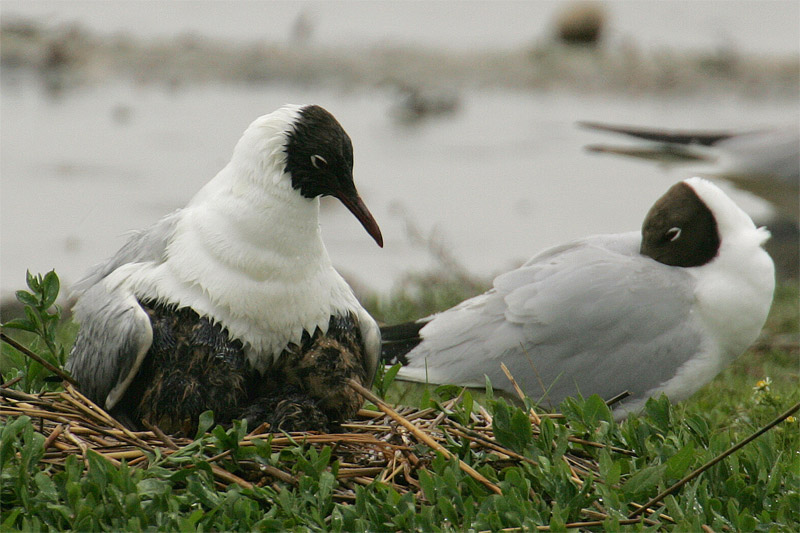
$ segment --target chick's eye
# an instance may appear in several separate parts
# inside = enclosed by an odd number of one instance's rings
[[[310,159],[312,164],[315,168],[320,169],[326,166],[327,166],[328,162],[320,155],[316,154],[312,155]]]
[[[681,233],[681,229],[677,227],[673,227],[668,230],[665,234],[665,238],[671,242],[675,241],[680,237]]]

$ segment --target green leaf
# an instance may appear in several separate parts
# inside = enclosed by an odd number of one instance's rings
[[[682,478],[693,463],[695,456],[695,446],[690,442],[666,461],[666,470],[665,474],[667,478],[674,479]]]
[[[154,478],[147,478],[140,481],[136,485],[136,490],[140,497],[151,498],[161,495],[166,495],[170,493],[171,489],[170,483],[165,480]],[[190,472],[189,470],[180,470],[177,472],[185,474],[180,481],[184,481]]]
[[[747,532],[754,531],[758,525],[757,521],[748,510],[745,508],[738,517],[738,526],[741,531]]]
[[[321,472],[329,466],[331,459],[332,451],[332,447],[325,445],[321,451],[316,461],[316,467],[317,471]]]
[[[663,393],[660,397],[648,399],[645,405],[645,412],[653,421],[662,432],[668,433],[672,425],[671,422],[671,405],[669,400]]]
[[[320,475],[317,494],[316,495],[320,503],[324,503],[331,495],[335,486],[336,482],[334,475],[330,472],[324,471]]]
[[[455,525],[459,524],[458,515],[453,504],[451,500],[447,498],[439,498],[436,505],[446,520],[450,522],[451,524]]]
[[[26,272],[26,283],[29,288],[33,291],[38,293],[40,290],[40,285],[39,276],[35,276],[31,274],[31,273],[28,269]]]
[[[584,421],[589,427],[595,427],[599,421],[603,421],[610,422],[612,419],[611,411],[603,399],[598,395],[594,394],[585,400],[583,407]]]
[[[217,439],[217,444],[221,449],[225,450],[229,449],[233,450],[239,442],[231,435],[221,426],[217,425],[211,430],[211,434]]]
[[[473,410],[474,402],[472,395],[469,390],[465,389],[463,395],[462,400],[462,404],[465,414],[465,419],[464,421],[465,425],[469,424],[471,414]]]
[[[490,400],[494,398],[493,389],[490,378],[486,374],[485,377],[485,392],[487,399],[491,399]]]
[[[6,465],[15,452],[14,446],[18,443],[19,435],[25,428],[31,424],[31,420],[27,415],[22,415],[15,419],[12,418],[10,422],[7,422],[0,426],[0,463]]]
[[[528,415],[520,409],[516,409],[512,414],[511,423],[511,430],[517,437],[519,444],[519,449],[522,450],[529,444],[532,438],[532,427],[530,419]]]
[[[37,486],[38,492],[43,498],[51,502],[58,502],[58,493],[55,485],[51,477],[42,472],[39,472],[35,475],[34,480]]]
[[[45,440],[44,436],[38,432],[34,432],[32,425],[28,424],[23,429],[23,440],[24,444],[21,451],[22,464],[31,472],[44,453],[44,449],[43,445]]]
[[[198,419],[198,428],[195,436],[195,440],[203,436],[214,423],[213,411],[208,410],[201,413]]]
[[[436,486],[433,478],[428,471],[423,469],[419,471],[418,475],[418,479],[421,487],[425,496],[430,503],[435,503],[437,496]]]
[[[620,479],[621,475],[621,462],[616,461],[611,464],[608,470],[605,477],[605,482],[610,485],[614,485],[618,483]]]
[[[394,380],[402,365],[398,363],[394,365],[385,372],[383,378],[383,389],[387,390]]]
[[[17,290],[15,293],[17,300],[21,303],[33,307],[38,307],[39,303],[38,299],[35,295],[23,290]]]
[[[36,329],[34,325],[29,320],[21,318],[15,318],[3,324],[3,328],[17,329],[31,332],[36,333]]]
[[[518,408],[509,406],[504,401],[498,400],[490,404],[494,409],[493,429],[495,437],[500,444],[508,447],[517,452],[523,452],[531,442],[532,438],[532,430],[530,420],[527,413]]]
[[[8,516],[3,521],[0,525],[0,530],[4,531],[8,531],[17,530],[18,528],[14,527],[16,522],[17,518],[23,510],[22,508],[18,507],[11,510]]]
[[[42,327],[42,322],[39,314],[30,306],[25,306],[25,313],[28,320],[34,327],[36,332],[40,331]]]
[[[193,512],[187,517],[180,517],[179,522],[179,530],[185,532],[192,532],[197,531],[197,524],[200,520],[203,517],[204,513],[202,509],[198,509]]]
[[[630,497],[635,497],[643,495],[655,487],[662,478],[667,465],[656,465],[642,469],[632,476],[622,487],[624,493]]]
[[[41,308],[46,309],[53,305],[59,293],[60,287],[59,279],[54,270],[52,270],[45,275],[42,287],[43,299]]]

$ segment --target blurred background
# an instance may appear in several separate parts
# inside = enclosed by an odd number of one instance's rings
[[[386,247],[379,250],[354,217],[336,202],[325,202],[322,223],[325,241],[336,266],[360,291],[387,293],[408,274],[444,266],[484,278],[509,269],[545,247],[590,234],[638,230],[649,207],[671,184],[696,172],[714,172],[722,160],[703,161],[703,168],[593,153],[585,146],[625,139],[578,126],[579,120],[681,130],[743,131],[783,127],[796,136],[800,127],[800,1],[404,2],[2,1],[0,12],[0,290],[4,299],[25,284],[25,271],[42,272],[55,268],[67,286],[122,245],[127,231],[144,227],[182,205],[225,165],[239,136],[252,120],[286,103],[320,103],[337,117],[354,141],[356,184],[383,231]],[[777,214],[764,199],[727,187],[737,202],[775,234],[772,251],[785,279],[797,276],[797,212]]]

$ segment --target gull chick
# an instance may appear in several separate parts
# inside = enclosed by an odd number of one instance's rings
[[[99,265],[74,288],[79,296],[73,311],[81,327],[67,365],[83,393],[131,427],[139,428],[143,419],[169,432],[193,433],[200,413],[213,409],[217,423],[245,417],[252,426],[267,421],[277,430],[327,429],[356,413],[362,401],[346,384],[350,377],[369,387],[379,360],[380,334],[377,324],[359,303],[348,284],[333,267],[321,237],[319,221],[320,196],[335,196],[352,212],[380,247],[383,243],[380,229],[358,194],[353,181],[353,151],[350,138],[331,114],[317,105],[287,105],[252,122],[236,145],[230,162],[192,198],[188,205],[136,234],[108,261]]]
[[[515,270],[496,277],[491,290],[443,312],[414,322],[383,328],[383,359],[387,364],[403,363],[397,377],[412,381],[482,387],[487,375],[496,389],[515,392],[500,365],[504,363],[526,394],[546,405],[556,405],[568,396],[597,394],[607,400],[626,392],[631,396],[615,407],[616,418],[641,409],[648,398],[665,392],[674,402],[689,397],[744,351],[757,338],[770,309],[775,282],[773,261],[762,247],[770,232],[756,227],[748,216],[712,182],[692,177],[673,186],[649,210],[640,232],[592,236],[548,249]]]

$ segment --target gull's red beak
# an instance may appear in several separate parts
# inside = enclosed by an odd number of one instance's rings
[[[364,228],[373,238],[380,247],[383,247],[383,238],[379,226],[370,212],[357,193],[350,194],[344,193],[337,193],[333,195],[342,202],[361,223]]]

